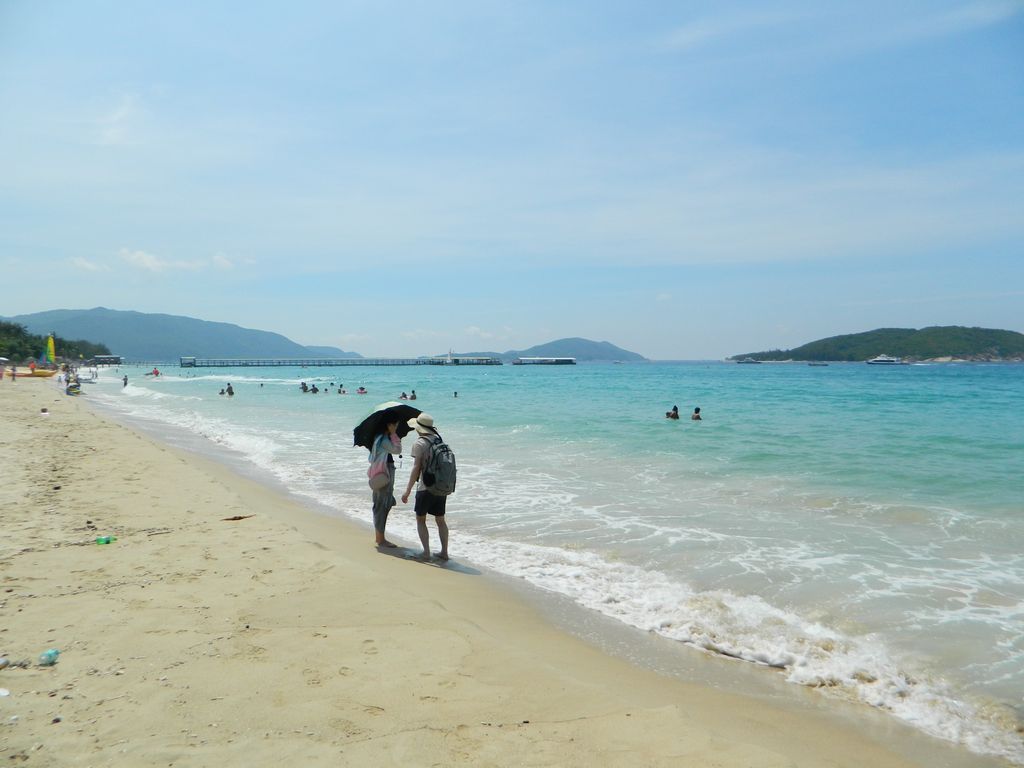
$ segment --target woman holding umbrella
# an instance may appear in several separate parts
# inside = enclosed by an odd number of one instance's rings
[[[401,438],[410,431],[406,420],[419,415],[420,411],[405,404],[387,402],[381,404],[353,430],[353,444],[367,448],[370,452],[370,468],[368,473],[372,495],[372,506],[376,543],[378,547],[393,548],[397,546],[385,538],[385,528],[389,510],[397,504],[394,494],[395,470],[393,455],[402,453]]]
[[[402,446],[397,432],[400,421],[396,420],[382,422],[383,429],[376,437],[369,457],[371,468],[380,465],[378,470],[381,474],[386,473],[387,478],[379,489],[374,487],[373,477],[371,475],[372,508],[376,542],[377,547],[395,548],[397,546],[385,538],[385,528],[390,509],[397,504],[394,496],[395,468],[393,454],[401,454]]]

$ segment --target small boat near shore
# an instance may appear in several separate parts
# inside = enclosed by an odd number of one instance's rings
[[[894,357],[882,354],[866,361],[867,364],[872,365],[906,365],[902,358]]]
[[[762,361],[750,357],[746,357],[746,358],[736,361],[738,365],[739,364],[761,364]]]

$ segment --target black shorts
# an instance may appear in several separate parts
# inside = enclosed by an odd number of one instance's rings
[[[440,517],[445,515],[447,497],[435,495],[427,491],[418,491],[416,494],[414,507],[416,516],[418,517],[430,514],[436,517]]]

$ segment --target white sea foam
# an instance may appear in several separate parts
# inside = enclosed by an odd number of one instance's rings
[[[459,544],[473,561],[503,573],[521,578],[539,588],[565,595],[584,606],[625,623],[707,651],[784,670],[788,680],[886,710],[936,737],[963,743],[978,752],[999,755],[1024,764],[1024,746],[1012,726],[1012,714],[958,696],[944,682],[896,661],[877,637],[850,637],[771,605],[756,596],[736,595],[726,591],[697,591],[675,579],[622,562],[609,561],[590,552],[567,550],[460,535]]]
[[[340,378],[317,374],[306,376],[291,376],[287,377],[275,376],[257,376],[249,374],[240,374],[235,371],[230,373],[214,374],[202,374],[187,376],[162,374],[158,380],[160,384],[190,384],[194,382],[212,382],[222,386],[229,382],[234,383],[242,383],[288,385],[298,386],[301,379],[310,382],[333,381],[337,382]]]

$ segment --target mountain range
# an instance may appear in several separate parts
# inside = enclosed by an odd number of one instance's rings
[[[361,358],[358,353],[327,346],[304,346],[274,332],[243,328],[233,324],[208,321],[182,316],[114,310],[100,307],[86,310],[60,309],[16,316],[2,319],[24,326],[30,333],[44,335],[52,332],[67,338],[81,338],[106,345],[111,351],[129,361],[173,361],[182,356],[213,358]],[[507,361],[519,357],[574,357],[579,361],[644,361],[642,356],[606,342],[597,342],[581,338],[565,338],[525,349],[504,352],[458,353],[467,356],[494,356]]]
[[[208,321],[182,316],[113,310],[100,307],[87,310],[60,309],[11,317],[6,320],[25,326],[30,333],[43,334],[54,332],[67,338],[83,338],[106,345],[112,352],[130,361],[174,361],[181,356],[249,358],[257,357],[292,358],[326,358],[361,357],[357,354],[332,347],[305,347],[277,333],[244,328],[233,324]]]

